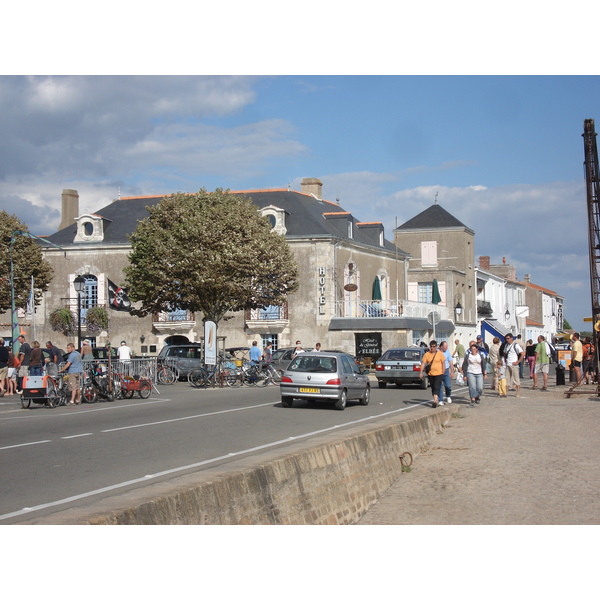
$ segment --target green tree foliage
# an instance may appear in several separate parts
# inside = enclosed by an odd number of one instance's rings
[[[31,275],[34,277],[34,291],[35,305],[39,304],[41,297],[47,289],[53,274],[53,270],[49,263],[42,258],[42,252],[40,247],[34,239],[18,234],[14,239],[12,252],[13,256],[15,296],[15,304],[17,308],[26,308],[31,288]],[[0,210],[0,311],[11,310],[10,274],[10,243],[14,231],[28,232],[27,226],[14,215],[9,215],[6,211]]]
[[[175,194],[166,198],[154,207],[149,207],[150,216],[140,222],[131,237],[132,251],[129,256],[130,265],[125,270],[130,300],[142,302],[141,308],[132,309],[132,313],[140,316],[176,308],[203,313],[205,319],[218,323],[228,312],[283,304],[288,294],[297,289],[297,267],[285,238],[273,233],[267,220],[259,215],[255,205],[249,200],[220,189],[210,192],[202,189],[196,194]]]

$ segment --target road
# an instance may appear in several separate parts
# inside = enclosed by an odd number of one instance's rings
[[[430,391],[411,388],[379,390],[375,384],[368,407],[350,402],[345,411],[336,411],[327,404],[313,406],[297,401],[292,409],[283,408],[279,400],[279,388],[272,386],[266,388],[196,389],[180,382],[172,386],[162,386],[146,400],[135,399],[51,409],[33,404],[31,409],[22,409],[18,397],[3,397],[0,406],[0,524],[16,523],[76,506],[91,506],[99,498],[235,460],[246,455],[288,446],[299,438],[317,438],[333,429],[356,427],[385,420],[386,416],[403,412],[416,413],[430,409],[422,406],[431,399]]]

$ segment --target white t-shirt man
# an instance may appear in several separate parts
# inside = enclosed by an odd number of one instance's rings
[[[132,359],[131,358],[131,348],[127,346],[125,342],[121,342],[121,346],[117,349],[117,354],[120,360],[124,361]]]

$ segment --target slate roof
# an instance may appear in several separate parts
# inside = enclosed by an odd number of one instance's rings
[[[413,230],[439,228],[441,229],[454,228],[463,228],[472,231],[456,218],[438,204],[434,204],[411,219],[403,224],[397,227],[397,230]]]
[[[369,246],[381,247],[368,227],[363,230],[355,225],[359,221],[336,203],[325,200],[320,200],[311,195],[286,189],[237,191],[231,193],[252,198],[255,205],[260,209],[272,205],[284,210],[286,214],[285,223],[287,230],[286,238],[332,237],[337,238],[348,239],[348,218],[353,222],[353,240]],[[139,222],[148,216],[147,206],[157,205],[164,196],[127,197],[113,202],[94,213],[104,218],[104,244],[129,244],[127,235],[132,233]],[[85,242],[73,244],[78,224],[74,223],[44,239],[63,247],[75,245],[82,246]],[[395,252],[395,247],[389,240],[384,240],[384,249]]]

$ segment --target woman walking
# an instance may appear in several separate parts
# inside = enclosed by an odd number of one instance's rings
[[[487,361],[483,354],[480,353],[478,347],[475,342],[471,342],[468,353],[465,356],[462,367],[463,374],[466,374],[469,391],[471,407],[480,402],[480,397],[483,392],[485,378],[487,378]]]
[[[431,341],[429,351],[424,354],[422,360],[419,378],[423,378],[424,373],[428,375],[433,398],[432,407],[435,408],[438,406],[438,398],[445,368],[445,358],[444,353],[438,350],[436,341]]]
[[[492,345],[490,348],[489,357],[489,364],[495,375],[491,387],[492,390],[497,389],[498,381],[495,367],[500,357],[500,349],[501,343],[499,337],[494,337]]]
[[[530,379],[533,379],[534,374],[535,370],[536,356],[536,346],[531,339],[528,341],[525,349],[526,355],[525,357],[529,365],[530,369]]]

